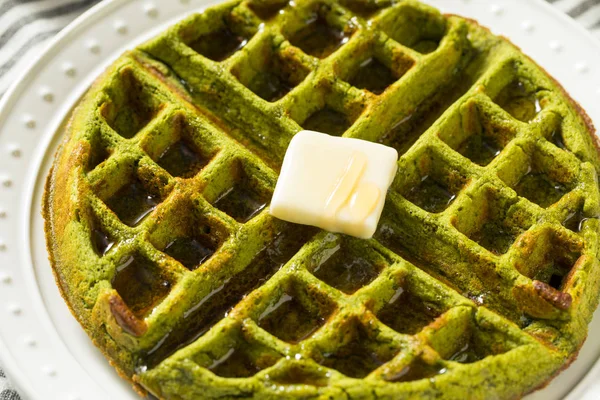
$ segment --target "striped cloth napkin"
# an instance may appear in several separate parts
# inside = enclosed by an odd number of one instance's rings
[[[0,97],[26,67],[35,60],[51,38],[55,36],[61,29],[79,15],[90,7],[99,2],[99,0],[0,0]],[[600,39],[600,0],[545,0],[574,18],[591,31]],[[0,368],[0,400],[20,400],[19,396],[11,387],[6,376]],[[173,1],[171,0],[157,0],[161,1]]]

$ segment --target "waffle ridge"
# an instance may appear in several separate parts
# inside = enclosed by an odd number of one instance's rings
[[[598,301],[600,278],[597,253],[600,209],[597,175],[600,165],[590,129],[577,107],[555,82],[514,46],[467,19],[442,14],[416,1],[310,0],[291,4],[267,0],[234,0],[192,16],[119,59],[93,87],[75,111],[48,182],[44,208],[50,257],[59,286],[72,311],[109,360],[137,389],[167,399],[220,398],[491,398],[517,398],[542,386],[575,359]],[[303,128],[384,143],[400,151],[399,169],[374,240],[365,241],[279,221],[268,214],[268,204],[289,139]]]

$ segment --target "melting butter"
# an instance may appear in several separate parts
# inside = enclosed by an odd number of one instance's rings
[[[350,201],[350,212],[355,220],[364,220],[372,213],[378,202],[381,195],[380,189],[374,183],[362,183],[354,193]]]
[[[364,153],[356,151],[355,150],[348,159],[347,165],[344,171],[336,183],[325,205],[324,216],[327,222],[334,220],[340,208],[348,202],[364,172],[368,160]]]
[[[356,139],[335,137],[311,131],[302,131],[293,138],[286,153],[283,164],[270,207],[270,213],[277,218],[296,223],[316,226],[334,232],[340,232],[362,238],[371,238],[375,231],[385,202],[385,195],[395,176],[398,156],[396,150],[383,145]]]

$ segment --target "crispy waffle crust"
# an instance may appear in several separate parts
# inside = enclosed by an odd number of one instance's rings
[[[299,1],[290,4],[274,1],[246,0],[225,3],[184,20],[158,37],[121,57],[96,83],[76,109],[47,183],[44,211],[50,259],[61,291],[74,314],[111,363],[143,393],[147,391],[162,399],[235,398],[374,399],[515,399],[545,384],[573,360],[585,337],[599,294],[598,232],[600,207],[597,174],[600,165],[591,127],[585,115],[556,82],[512,45],[469,20],[442,14],[415,1]],[[399,172],[390,191],[376,238],[365,241],[279,221],[268,215],[267,207],[288,142],[302,128],[385,143],[400,151]]]

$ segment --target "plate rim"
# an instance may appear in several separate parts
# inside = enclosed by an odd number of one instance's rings
[[[90,8],[76,18],[58,33],[42,50],[39,57],[22,71],[5,93],[0,100],[0,122],[5,120],[12,107],[18,99],[27,84],[28,78],[34,76],[44,65],[45,61],[60,51],[61,45],[70,40],[86,25],[94,24],[96,20],[101,18],[112,10],[136,0],[103,0]],[[13,355],[0,335],[0,360],[10,382],[23,398],[36,399],[37,393],[33,388],[25,383],[29,381],[17,363]],[[575,30],[594,46],[600,49],[600,41],[591,31],[551,4],[544,0],[533,0],[537,7],[541,7]],[[565,400],[575,400],[586,394],[587,389],[600,375],[600,357],[573,387],[565,397]],[[599,133],[592,124],[594,134],[599,137]],[[488,27],[494,29],[493,25]]]
[[[25,68],[17,77],[14,82],[7,90],[0,100],[0,121],[6,120],[6,114],[10,112],[11,107],[17,100],[24,87],[27,83],[27,78],[35,74],[43,65],[46,60],[59,49],[61,44],[67,40],[86,24],[94,23],[94,19],[99,18],[105,13],[109,12],[113,8],[134,0],[103,0],[93,6],[77,17],[64,28],[53,38],[49,42],[41,52],[39,57]],[[26,383],[28,380],[22,370],[18,366],[11,352],[0,335],[0,361],[7,378],[10,383],[20,396],[26,399],[36,399],[37,395],[36,391]]]

